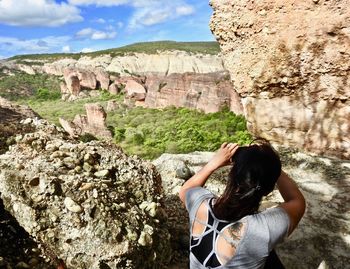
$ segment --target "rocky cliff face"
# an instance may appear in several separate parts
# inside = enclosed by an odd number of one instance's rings
[[[218,112],[222,107],[227,106],[236,114],[243,114],[241,100],[230,81],[230,76],[224,68],[222,59],[217,55],[209,55],[189,53],[178,51],[166,51],[158,54],[135,53],[123,56],[112,57],[108,55],[99,56],[95,58],[83,57],[78,60],[70,59],[64,59],[41,65],[30,66],[9,62],[8,65],[23,72],[30,74],[37,72],[63,77],[64,81],[61,86],[62,99],[69,101],[96,95],[96,90],[102,89],[107,90],[112,94],[117,94],[124,90],[126,94],[126,102],[135,101],[140,105],[155,108],[162,108],[168,106],[185,107],[202,110],[206,112]]]
[[[153,76],[147,77],[146,83],[147,93],[145,101],[145,105],[149,107],[163,108],[167,106],[186,107],[202,110],[207,113],[219,111],[222,107],[226,106],[230,108],[230,110],[237,114],[242,114],[242,106],[238,95],[233,88],[230,79],[229,74],[225,72],[215,72],[217,73],[197,74],[190,73],[184,74],[174,74],[164,77]]]
[[[109,72],[113,72],[126,75],[131,73],[140,74],[149,74],[154,73],[160,75],[165,75],[175,73],[195,72],[196,73],[207,73],[220,71],[224,71],[222,59],[216,55],[211,55],[193,54],[180,51],[167,51],[157,54],[134,53],[123,56],[112,57],[108,55],[105,55],[94,58],[88,57],[82,57],[78,60],[70,59],[65,59],[46,64],[36,67],[37,71],[42,71],[49,74],[58,75],[63,75],[63,72],[66,67],[72,67],[85,69],[88,67],[93,69],[99,67]]]
[[[212,0],[211,4],[214,10],[210,26],[221,46],[225,66],[230,72],[234,87],[241,97],[250,132],[284,145],[296,147],[318,153],[350,158],[350,32],[350,1],[322,1],[272,1]]]

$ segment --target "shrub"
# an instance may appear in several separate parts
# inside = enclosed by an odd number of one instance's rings
[[[85,143],[95,140],[98,140],[95,136],[89,133],[86,133],[82,135],[79,138],[79,140]]]
[[[117,126],[115,129],[115,141],[121,145],[128,153],[135,154],[139,154],[143,157],[148,158],[153,158],[164,152],[177,153],[186,153],[194,151],[214,151],[224,142],[236,142],[240,144],[248,144],[251,140],[251,136],[246,129],[246,122],[243,116],[238,116],[231,112],[226,108],[219,112],[207,114],[185,108],[179,108],[171,107],[161,110],[138,107],[123,112],[124,115],[119,114],[114,116],[113,121]]]
[[[40,101],[52,100],[56,100],[61,98],[61,94],[60,91],[56,90],[51,90],[51,91],[45,88],[39,88],[36,92],[34,98],[32,98],[32,99]]]

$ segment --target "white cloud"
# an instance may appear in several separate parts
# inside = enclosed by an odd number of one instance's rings
[[[113,39],[116,37],[117,33],[114,31],[107,32],[101,31],[91,28],[85,28],[76,33],[76,37],[78,38],[98,40]]]
[[[80,51],[83,53],[85,53],[94,52],[95,50],[91,48],[84,48]]]
[[[71,49],[69,45],[64,46],[62,48],[62,52],[67,53],[71,52]]]
[[[76,37],[81,38],[85,38],[89,36],[91,36],[94,31],[94,29],[90,28],[85,28],[76,33]]]
[[[116,6],[126,4],[133,1],[125,0],[69,0],[69,3],[73,5],[85,6],[89,5],[104,6]]]
[[[50,26],[50,27],[63,25],[67,23],[74,22],[82,21],[83,19],[80,15],[80,10],[76,7],[71,5],[64,2],[58,3],[52,0],[1,0],[0,3],[0,22],[5,24],[17,26]]]
[[[98,18],[100,19],[96,19],[95,22],[102,24],[105,24],[106,22],[106,20],[102,18]]]
[[[181,17],[189,15],[194,13],[195,11],[193,7],[189,5],[182,3],[171,3],[163,4],[158,4],[150,7],[150,6],[143,7],[138,9],[131,19],[129,24],[129,28],[137,28],[141,26],[148,26],[161,23]]]
[[[148,26],[158,24],[184,16],[192,15],[195,11],[193,6],[186,3],[186,0],[118,0],[69,0],[69,3],[73,5],[80,6],[96,5],[97,6],[108,6],[106,7],[125,5],[134,7],[135,11],[131,18],[129,22],[129,28],[137,28],[141,26]]]
[[[182,5],[184,6],[180,6],[176,7],[176,15],[179,16],[183,16],[190,15],[194,13],[194,8],[192,6],[186,5]]]
[[[12,54],[35,53],[45,53],[57,51],[62,49],[67,43],[71,38],[67,36],[50,36],[38,39],[19,39],[17,38],[0,36],[0,51],[4,51],[8,52]]]
[[[109,32],[111,33],[101,31],[97,31],[92,34],[91,39],[96,40],[97,40],[114,39],[116,36],[116,32]]]

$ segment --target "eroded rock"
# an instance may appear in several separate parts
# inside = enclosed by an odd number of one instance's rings
[[[127,157],[117,146],[102,142],[93,141],[86,144],[71,140],[59,129],[43,120],[25,122],[36,130],[18,138],[16,142],[4,155],[0,155],[0,192],[6,208],[33,237],[44,246],[43,250],[50,256],[54,255],[62,259],[69,268],[104,268],[103,264],[112,268],[158,268],[170,258],[169,234],[165,225],[165,217],[162,210],[163,197],[160,177],[153,165],[136,157]],[[89,172],[78,169],[86,164],[90,166]],[[23,169],[16,169],[20,164]]]
[[[212,0],[211,4],[214,10],[210,26],[220,44],[226,69],[230,72],[234,87],[241,97],[249,130],[254,134],[287,146],[296,147],[320,154],[326,154],[350,159],[350,89],[349,85],[350,69],[350,1],[281,1],[264,0],[259,2],[236,0],[232,1],[220,0]]]
[[[98,104],[86,104],[85,107],[86,111],[86,115],[76,115],[73,121],[69,121],[59,118],[60,123],[65,130],[65,131],[69,133],[71,137],[77,137],[85,134],[89,134],[93,135],[97,137],[106,138],[112,138],[112,133],[107,127],[106,123],[106,119],[107,115],[102,106]]]
[[[231,83],[229,75],[227,72],[215,72],[217,73],[197,74],[193,73],[177,74],[171,74],[167,76],[148,76],[146,82],[146,87],[148,91],[146,96],[145,105],[154,108],[163,108],[168,106],[185,107],[202,110],[207,113],[220,111],[219,110],[224,107],[229,107],[231,111],[237,114],[243,114],[243,108],[239,97]]]

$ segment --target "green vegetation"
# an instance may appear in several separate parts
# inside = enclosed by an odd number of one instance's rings
[[[219,44],[216,42],[186,42],[164,41],[158,41],[156,42],[145,42],[137,43],[117,48],[110,49],[87,53],[66,53],[44,54],[39,54],[19,55],[9,58],[9,60],[15,60],[18,62],[28,62],[28,60],[35,60],[36,62],[45,61],[49,62],[65,58],[70,58],[78,60],[80,57],[84,56],[97,57],[102,55],[109,54],[113,57],[118,56],[122,56],[126,54],[133,53],[146,53],[151,54],[160,51],[178,50],[193,53],[213,54],[218,54],[220,51]]]
[[[215,151],[224,141],[230,141],[245,144],[250,142],[252,138],[246,129],[246,123],[244,117],[235,115],[227,109],[221,111],[216,113],[205,114],[201,112],[184,108],[167,108],[163,110],[151,109],[138,107],[130,110],[121,109],[109,117],[109,124],[114,127],[114,136],[116,143],[121,145],[129,154],[136,154],[146,158],[155,158],[164,152],[175,153],[186,153],[196,151]]]
[[[55,99],[60,98],[60,79],[56,77],[45,74],[40,74],[30,75],[22,72],[18,72],[13,76],[5,76],[0,79],[0,96],[13,101],[17,101],[23,99],[31,98],[37,99],[41,101]]]
[[[106,108],[107,100],[115,100],[120,101],[123,99],[123,95],[119,95],[117,96],[109,94],[110,93],[106,91],[102,91],[100,96],[96,97],[92,97],[81,99],[71,102],[64,101],[60,99],[48,99],[45,101],[43,101],[38,98],[31,98],[28,100],[20,100],[19,103],[28,105],[36,112],[42,117],[53,123],[58,125],[59,123],[58,119],[61,117],[68,120],[73,120],[76,114],[85,114],[85,110],[84,105],[87,103],[99,103]]]
[[[118,100],[120,108],[113,112],[108,112],[107,122],[108,126],[114,133],[114,141],[122,147],[128,154],[136,154],[149,159],[156,158],[165,152],[174,153],[186,153],[196,151],[214,151],[225,141],[236,142],[240,144],[245,144],[250,142],[252,138],[246,129],[246,122],[243,116],[238,116],[226,109],[219,112],[206,114],[201,112],[184,108],[178,108],[172,107],[161,110],[138,107],[130,108],[122,104],[123,95],[111,95],[107,92],[103,92],[100,97],[89,98],[78,100],[74,102],[67,102],[60,100],[49,100],[45,101],[35,100],[31,100],[29,104],[38,114],[52,122],[58,125],[58,118],[62,117],[68,120],[72,120],[76,114],[85,114],[84,104],[89,103],[99,103],[106,108],[107,100]],[[88,141],[95,138],[89,134],[81,140]]]

